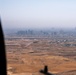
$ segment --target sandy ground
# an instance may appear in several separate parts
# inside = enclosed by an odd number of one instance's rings
[[[65,43],[63,42],[58,43],[53,41],[54,40],[38,40],[22,39],[14,39],[10,40],[5,40],[6,44],[7,58],[7,67],[8,65],[7,69],[8,75],[44,75],[38,72],[45,67],[43,66],[47,65],[48,67],[49,72],[54,74],[61,75],[75,75],[76,71],[76,53],[75,55],[76,50],[75,52],[76,47],[65,47],[64,45]],[[71,43],[72,42],[68,42],[66,43]]]

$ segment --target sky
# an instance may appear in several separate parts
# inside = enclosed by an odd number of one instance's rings
[[[11,28],[9,29],[16,28],[46,28],[44,29],[49,28],[54,28],[52,27],[59,28],[71,28],[76,27],[76,0],[0,0],[0,14],[2,22],[3,29],[4,28],[6,29]]]

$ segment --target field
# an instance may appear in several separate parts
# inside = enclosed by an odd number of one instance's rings
[[[9,37],[5,39],[6,48],[7,62],[7,69],[8,75],[44,75],[39,72],[42,69],[44,69],[44,66],[46,65],[48,66],[48,70],[50,74],[51,73],[55,75],[76,75],[76,41],[72,39],[76,39],[74,38],[68,38],[70,39],[62,38],[33,38],[17,37],[13,37],[11,38]]]

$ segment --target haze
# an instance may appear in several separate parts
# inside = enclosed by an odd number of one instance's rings
[[[0,11],[3,27],[4,29],[11,28],[9,29],[16,28],[53,28],[51,27],[60,28],[72,28],[76,27],[76,0],[0,0]]]

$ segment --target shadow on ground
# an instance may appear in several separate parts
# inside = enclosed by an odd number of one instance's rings
[[[41,73],[45,75],[55,75],[53,74],[48,72],[48,66],[44,66],[44,69],[39,71]]]

